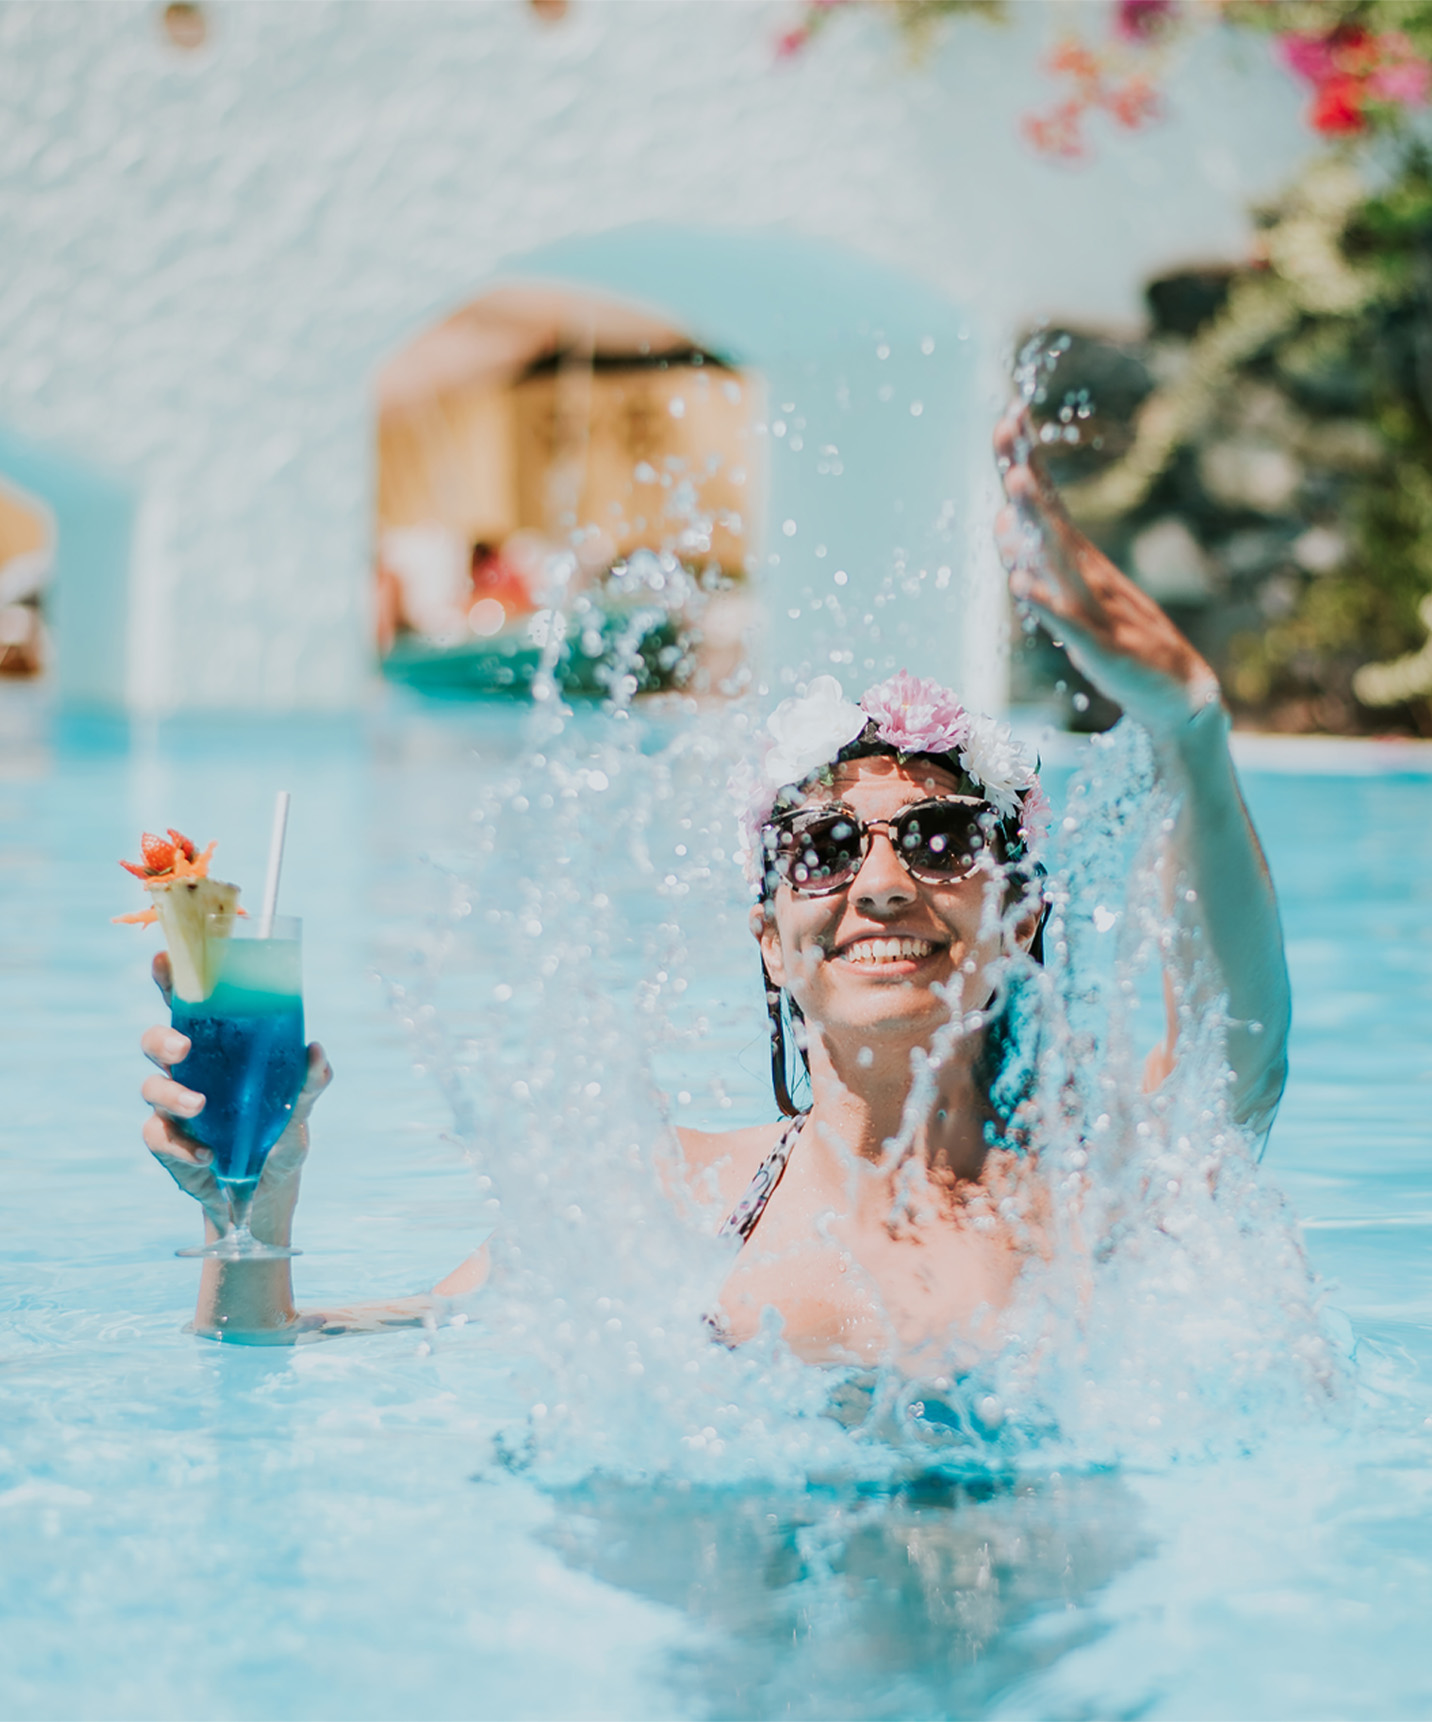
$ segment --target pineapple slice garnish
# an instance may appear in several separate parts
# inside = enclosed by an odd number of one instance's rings
[[[143,882],[152,899],[150,908],[114,918],[117,922],[162,925],[169,954],[174,996],[187,1003],[200,1003],[210,995],[217,981],[223,941],[230,935],[240,893],[236,885],[207,877],[216,843],[197,854],[194,843],[172,828],[166,840],[145,832],[141,840],[142,863],[119,863]]]

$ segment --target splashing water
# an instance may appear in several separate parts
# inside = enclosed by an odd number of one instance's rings
[[[1027,1273],[1000,1373],[1015,1406],[1044,1404],[1064,1439],[1086,1460],[1214,1453],[1252,1446],[1277,1426],[1325,1419],[1346,1409],[1351,1373],[1322,1316],[1293,1217],[1257,1165],[1258,1144],[1233,1118],[1224,1048],[1223,1001],[1202,952],[1200,932],[1176,912],[1180,895],[1171,847],[1179,811],[1154,778],[1147,738],[1127,721],[1096,743],[1071,788],[1055,847],[1048,968],[1038,980],[1039,1048],[1034,1109],[1039,1166],[1034,1203],[1049,1232],[1039,1265]],[[1143,1060],[1157,1036],[1139,984],[1166,975],[1177,1020],[1178,1064],[1152,1094],[1143,1093]]]
[[[1154,782],[1145,738],[1128,724],[1098,742],[1072,784],[1049,856],[1047,964],[1012,963],[1002,985],[1016,1026],[1012,1082],[1028,1150],[998,1209],[1023,1239],[1028,1258],[1001,1352],[971,1373],[952,1341],[947,1371],[926,1382],[801,1365],[782,1344],[777,1320],[738,1352],[713,1343],[705,1326],[731,1259],[715,1201],[683,1192],[673,1125],[681,1113],[721,1127],[771,1115],[758,1080],[766,1060],[761,989],[724,786],[756,720],[750,709],[665,701],[572,715],[554,695],[533,719],[532,744],[473,812],[474,852],[455,868],[444,945],[445,988],[485,994],[409,1013],[424,1025],[426,1061],[447,1093],[493,1220],[493,1279],[474,1309],[491,1345],[516,1367],[530,1413],[501,1440],[499,1457],[555,1484],[597,1474],[794,1483],[815,1473],[890,1478],[935,1464],[958,1473],[1181,1456],[1247,1448],[1276,1427],[1321,1425],[1345,1407],[1349,1368],[1327,1332],[1294,1225],[1231,1116],[1219,1010],[1195,933],[1180,922],[1168,853],[1178,811]],[[1165,963],[1175,970],[1180,1064],[1156,1094],[1142,1094],[1142,1058],[1159,1034],[1146,996]]]

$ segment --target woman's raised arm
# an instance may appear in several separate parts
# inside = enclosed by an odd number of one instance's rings
[[[1241,795],[1227,743],[1229,721],[1213,671],[1157,604],[1121,572],[1073,523],[1044,467],[1026,408],[1017,405],[996,429],[995,452],[1008,502],[995,529],[1013,594],[1066,644],[1071,658],[1085,675],[1151,736],[1158,770],[1183,804],[1176,842],[1228,1000],[1227,1054],[1235,1077],[1234,1108],[1239,1119],[1261,1132],[1270,1124],[1286,1079],[1286,1050],[1291,1004],[1280,921],[1268,868]]]

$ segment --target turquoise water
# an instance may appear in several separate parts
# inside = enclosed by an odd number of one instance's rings
[[[57,732],[24,703],[1,712],[5,964],[4,1254],[0,1272],[0,1713],[19,1717],[1424,1716],[1432,1706],[1424,1627],[1432,1601],[1432,1141],[1432,778],[1414,773],[1251,771],[1247,786],[1283,897],[1297,1008],[1290,1087],[1265,1162],[1292,1205],[1351,1383],[1326,1414],[1248,1388],[1237,1329],[1218,1337],[1241,1402],[1217,1407],[1230,1439],[1126,1445],[1118,1463],[1055,1443],[1043,1462],[934,1467],[837,1438],[804,1378],[756,1388],[739,1359],[698,1366],[709,1423],[662,1410],[689,1357],[644,1339],[637,1375],[626,1361],[637,1249],[681,1291],[682,1245],[655,1204],[625,1229],[593,1225],[615,1162],[542,1140],[541,1094],[562,1081],[573,1141],[612,1146],[618,1120],[657,1116],[627,1049],[639,1041],[679,1116],[710,1125],[766,1115],[760,998],[738,895],[662,857],[688,848],[689,796],[621,807],[564,850],[561,784],[580,769],[584,795],[616,794],[617,744],[595,732],[582,763],[523,764],[514,713],[386,710],[359,726]],[[153,936],[108,924],[131,900],[116,861],[141,829],[173,824],[220,845],[217,872],[257,889],[274,788],[295,793],[284,906],[305,917],[307,1015],[339,1075],[320,1108],[297,1228],[299,1300],[315,1305],[412,1292],[446,1272],[492,1224],[496,1188],[509,1234],[560,1254],[566,1309],[539,1308],[556,1268],[518,1280],[499,1333],[476,1304],[464,1325],[278,1351],[216,1346],[185,1335],[196,1271],[171,1253],[197,1237],[196,1214],[139,1147],[137,1034],[162,1011],[146,975]],[[491,809],[547,796],[557,825],[513,851]],[[642,746],[654,755],[674,740],[657,719]],[[770,1453],[752,1433],[752,1404],[767,1418]]]

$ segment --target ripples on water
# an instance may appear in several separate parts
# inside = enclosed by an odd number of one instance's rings
[[[147,1019],[141,958],[103,918],[123,906],[102,866],[170,808],[231,843],[235,820],[262,831],[276,760],[207,748],[59,759],[5,785],[17,819],[6,907],[23,906],[8,1031],[17,1074],[4,1151],[12,1214],[26,1215],[5,1267],[0,1510],[7,1541],[0,1690],[21,1715],[977,1715],[1424,1714],[1432,1694],[1415,1648],[1432,1594],[1426,1473],[1430,1299],[1419,1233],[1375,1218],[1432,1214],[1425,1139],[1428,906],[1421,786],[1368,780],[1254,783],[1288,912],[1299,1019],[1292,1089],[1265,1173],[1224,1115],[1215,1038],[1189,995],[1191,1057],[1158,1101],[1129,1099],[1158,1025],[1155,972],[1170,930],[1145,857],[1165,818],[1132,734],[1095,749],[1057,803],[1078,822],[1051,859],[1069,951],[1034,978],[1046,1031],[1038,1100],[1048,1136],[1036,1187],[1062,1244],[1028,1276],[1007,1351],[964,1390],[849,1376],[795,1365],[773,1335],[735,1355],[707,1343],[698,1324],[724,1271],[709,1211],[685,1214],[660,1193],[673,1120],[715,1128],[771,1115],[759,974],[724,791],[740,718],[674,709],[577,717],[524,740],[492,718],[396,722],[368,749],[284,757],[297,798],[292,906],[306,913],[310,1016],[338,1042],[339,1083],[320,1111],[302,1222],[301,1296],[410,1290],[494,1223],[498,1279],[460,1328],[274,1354],[200,1345],[179,1332],[192,1277],[169,1257],[189,1216],[133,1150],[134,1030]],[[356,994],[363,965],[378,966],[424,1075],[404,1073],[391,1017]],[[1274,1180],[1289,1177],[1318,1259],[1345,1287],[1320,1289]],[[1350,851],[1358,891],[1339,897],[1324,857]],[[303,808],[327,846],[304,862]],[[1066,1180],[1084,1179],[1076,1249]]]

